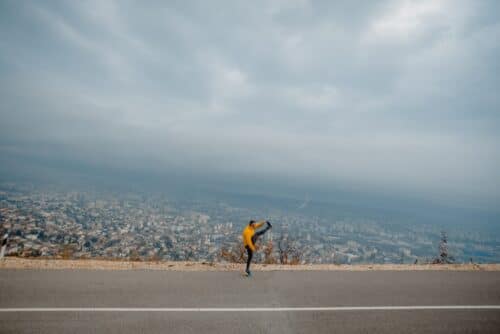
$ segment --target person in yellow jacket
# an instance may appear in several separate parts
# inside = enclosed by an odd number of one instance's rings
[[[244,228],[242,235],[244,247],[246,248],[248,257],[247,262],[245,273],[246,272],[247,276],[251,276],[250,266],[253,254],[256,250],[255,244],[258,238],[272,228],[271,222],[267,221],[263,221],[255,222],[254,220],[250,220],[249,224]],[[267,224],[266,229],[262,230],[256,232],[256,229],[260,228],[263,224]]]

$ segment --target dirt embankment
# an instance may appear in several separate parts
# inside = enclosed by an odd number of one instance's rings
[[[244,264],[200,262],[166,262],[162,261],[154,262],[129,261],[115,260],[98,260],[94,259],[76,260],[46,259],[33,259],[9,257],[0,260],[0,269],[77,269],[100,270],[137,270],[141,269],[152,270],[193,271],[243,271]],[[274,271],[278,270],[301,271],[374,271],[379,270],[402,271],[430,270],[467,271],[500,271],[500,264],[468,264],[434,265],[429,264],[413,265],[381,264],[345,265],[321,264],[323,265],[276,265],[254,264],[252,269],[256,271]]]

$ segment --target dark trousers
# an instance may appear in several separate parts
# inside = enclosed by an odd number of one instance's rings
[[[251,261],[253,257],[253,253],[252,249],[248,246],[246,246],[247,254],[247,259],[246,272],[248,272],[250,271],[250,267]],[[265,229],[260,231],[256,232],[252,238],[252,243],[255,245],[259,237],[266,233],[270,228],[268,225]]]
[[[246,246],[247,254],[247,259],[246,272],[249,272],[250,270],[250,264],[253,256],[253,252],[252,249],[248,246]]]

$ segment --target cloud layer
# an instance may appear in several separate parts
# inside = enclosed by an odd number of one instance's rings
[[[148,3],[100,1],[31,2],[5,1],[0,6],[0,155],[69,160],[84,165],[149,172],[188,170],[193,173],[276,179],[326,187],[337,184],[419,194],[427,197],[468,200],[489,205],[500,202],[500,112],[499,89],[500,30],[499,7],[495,1],[433,1],[330,2],[317,1]]]

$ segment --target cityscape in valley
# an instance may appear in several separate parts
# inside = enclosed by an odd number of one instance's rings
[[[271,221],[274,228],[259,241],[260,252],[256,253],[256,260],[265,263],[312,264],[328,263],[339,264],[372,263],[432,263],[439,254],[439,245],[443,231],[440,226],[423,223],[416,224],[399,218],[368,214],[353,215],[346,213],[330,214],[317,210],[305,210],[313,202],[285,200],[265,206],[248,201],[247,207],[229,200],[208,198],[196,199],[180,199],[163,194],[124,192],[74,191],[41,188],[5,183],[0,186],[0,232],[7,235],[5,256],[85,259],[89,258],[160,261],[242,261],[244,254],[241,244],[241,231],[251,218]],[[478,230],[462,230],[457,227],[446,230],[450,255],[454,262],[492,263],[500,262],[500,236]],[[319,216],[309,212],[323,212]]]

